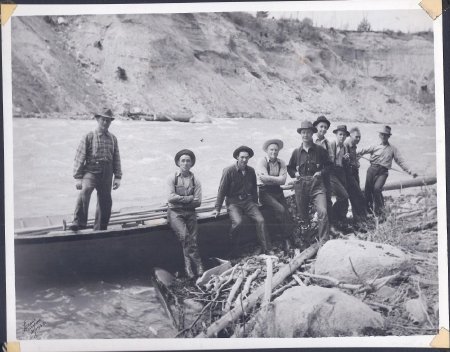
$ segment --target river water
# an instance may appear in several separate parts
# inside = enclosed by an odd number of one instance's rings
[[[193,170],[197,178],[202,181],[203,193],[205,197],[216,193],[223,168],[232,163],[232,151],[243,143],[255,149],[255,158],[251,159],[250,165],[255,165],[256,159],[263,156],[262,143],[269,138],[282,138],[286,145],[280,154],[281,159],[288,160],[292,151],[299,143],[299,135],[295,132],[300,123],[296,121],[221,119],[209,124],[191,124],[172,122],[114,121],[110,129],[118,138],[122,160],[123,178],[121,188],[113,193],[113,211],[124,207],[164,203],[166,198],[166,177],[176,170],[172,157],[179,149],[190,148],[197,154],[197,162]],[[175,332],[160,305],[149,281],[131,277],[125,282],[119,279],[108,282],[91,280],[87,282],[76,281],[63,284],[33,284],[25,277],[16,280],[17,334],[18,339],[38,338],[47,339],[82,338],[149,338],[174,336]],[[72,164],[76,148],[82,135],[95,127],[95,121],[28,119],[14,119],[14,209],[16,218],[60,214],[70,214],[73,210],[77,194],[72,176]],[[391,142],[398,147],[415,170],[422,175],[436,175],[435,146],[435,126],[416,127],[392,125],[393,133]],[[359,124],[362,134],[361,147],[378,142],[377,132],[380,126],[372,124]],[[403,174],[392,171],[389,177],[390,181],[408,177]],[[363,184],[368,162],[361,161],[361,177]],[[330,139],[334,136],[329,132]]]

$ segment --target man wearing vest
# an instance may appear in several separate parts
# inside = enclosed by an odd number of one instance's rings
[[[284,244],[284,249],[288,251],[293,230],[293,223],[281,185],[285,184],[287,176],[287,168],[285,162],[278,158],[279,151],[283,148],[283,141],[276,139],[270,139],[263,144],[263,150],[268,154],[259,160],[257,164],[256,170],[259,193],[259,199],[264,208],[271,212],[275,218],[281,225],[281,232],[285,241]]]
[[[371,164],[367,171],[365,187],[365,195],[369,214],[373,214],[379,217],[383,220],[385,216],[384,211],[384,199],[382,194],[382,190],[388,176],[389,169],[391,169],[393,159],[406,172],[416,178],[417,174],[411,170],[397,148],[389,143],[389,139],[391,136],[391,126],[384,126],[379,132],[380,144],[366,148],[363,148],[356,154],[360,157],[366,154],[370,154],[370,162]]]
[[[75,158],[73,175],[76,181],[76,189],[80,190],[77,202],[73,221],[70,229],[74,231],[81,229],[86,228],[87,223],[89,203],[93,190],[97,189],[97,205],[94,226],[94,230],[106,230],[110,219],[112,203],[111,190],[119,188],[122,176],[121,163],[117,138],[107,130],[114,119],[112,111],[108,109],[103,112],[94,116],[97,121],[97,129],[83,137],[78,147]]]
[[[243,215],[246,215],[256,223],[256,233],[261,246],[258,252],[269,253],[271,246],[264,219],[258,207],[257,182],[255,170],[251,167],[247,165],[249,160],[254,154],[253,150],[246,146],[241,146],[232,153],[237,162],[223,170],[223,172],[218,191],[214,214],[217,217],[220,213],[223,201],[225,200],[229,216],[232,224],[230,233],[231,241],[237,240],[237,233],[243,221]]]
[[[189,278],[193,278],[195,275],[192,269],[192,263],[198,276],[202,275],[204,271],[197,245],[198,228],[195,208],[201,205],[202,196],[201,185],[199,181],[190,170],[195,164],[196,158],[193,152],[187,149],[183,149],[175,155],[175,164],[179,167],[178,171],[168,177],[168,188],[169,188],[167,217],[170,225],[182,245],[186,273]]]
[[[309,216],[308,211],[310,202],[313,203],[318,215],[318,236],[321,241],[328,239],[329,233],[329,226],[327,210],[326,192],[323,180],[323,176],[329,169],[330,163],[328,154],[325,149],[319,146],[313,142],[313,135],[317,130],[310,121],[303,121],[297,131],[301,135],[302,143],[299,148],[294,150],[287,166],[287,170],[290,176],[296,180],[294,184],[297,211],[301,221],[307,226],[309,226]]]
[[[339,225],[341,228],[346,226],[346,217],[348,209],[349,196],[347,190],[347,184],[346,177],[349,166],[348,159],[349,161],[349,154],[344,142],[349,133],[347,129],[346,125],[338,125],[336,129],[332,132],[336,135],[336,140],[330,143],[329,148],[329,154],[332,165],[330,171],[330,176],[331,194],[335,195],[336,200],[332,207],[331,222],[335,225]]]

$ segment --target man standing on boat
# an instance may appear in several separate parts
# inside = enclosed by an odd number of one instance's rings
[[[350,136],[345,140],[344,144],[346,147],[349,154],[347,174],[347,189],[352,207],[352,211],[354,224],[358,227],[366,221],[367,214],[366,209],[365,199],[360,187],[360,181],[359,172],[360,164],[357,155],[357,146],[361,139],[361,133],[358,127],[354,127],[350,129]]]
[[[97,205],[94,226],[94,230],[106,230],[110,219],[112,203],[111,192],[111,188],[115,190],[119,188],[122,176],[120,154],[117,139],[113,134],[108,131],[111,123],[114,119],[111,109],[106,109],[101,113],[94,115],[97,122],[97,129],[89,133],[83,137],[78,147],[75,157],[73,175],[76,181],[76,189],[80,191],[77,202],[73,221],[70,229],[74,231],[81,229],[86,228],[87,223],[89,203],[93,190],[97,189]]]
[[[284,241],[285,250],[289,249],[291,239],[293,231],[293,223],[281,185],[285,184],[287,176],[287,170],[286,163],[282,160],[278,158],[279,151],[283,148],[283,142],[279,139],[270,139],[263,144],[263,150],[268,154],[258,161],[256,169],[259,194],[259,200],[264,207],[271,212],[281,225],[281,230]]]
[[[318,234],[319,240],[327,240],[329,235],[329,224],[327,210],[326,192],[323,180],[323,175],[328,171],[330,164],[329,156],[326,150],[313,142],[313,135],[317,130],[310,121],[303,121],[297,131],[301,135],[302,143],[299,148],[294,150],[287,166],[287,170],[290,176],[296,179],[294,186],[297,210],[301,220],[304,226],[309,226],[309,215],[308,213],[310,201],[313,203],[318,215]]]
[[[168,208],[167,215],[169,224],[179,240],[182,246],[187,277],[193,278],[195,276],[192,267],[193,263],[197,276],[202,275],[204,271],[197,245],[198,228],[195,208],[201,205],[202,196],[201,185],[199,181],[190,170],[195,164],[196,158],[193,152],[187,149],[183,149],[175,155],[175,164],[179,167],[178,171],[168,177],[168,183],[169,190],[168,201]]]
[[[398,165],[407,173],[415,178],[418,174],[411,170],[397,148],[389,143],[389,139],[391,136],[391,126],[384,126],[379,132],[380,144],[361,149],[357,154],[360,157],[366,154],[370,154],[370,162],[371,164],[367,171],[365,187],[365,194],[367,205],[367,209],[369,213],[381,218],[384,219],[384,199],[382,194],[382,190],[388,176],[388,172],[392,165],[392,160],[395,160]]]
[[[271,249],[271,245],[264,219],[258,207],[257,182],[255,170],[251,167],[247,165],[249,160],[254,154],[253,150],[246,146],[241,146],[233,152],[233,156],[238,162],[224,169],[218,191],[214,214],[217,217],[220,213],[223,201],[225,199],[228,212],[232,223],[230,234],[231,242],[237,241],[237,233],[243,221],[243,215],[246,215],[256,223],[256,233],[261,246],[260,250],[266,254]]]

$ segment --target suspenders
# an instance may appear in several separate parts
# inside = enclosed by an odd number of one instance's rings
[[[278,175],[279,177],[279,175],[281,171],[281,163],[278,159],[277,161],[278,166],[279,168],[277,177]],[[270,175],[270,165],[268,161],[266,167],[268,175]]]
[[[175,186],[179,185],[178,184],[178,177],[176,172],[175,174]],[[195,188],[195,177],[196,176],[192,175],[193,185]]]

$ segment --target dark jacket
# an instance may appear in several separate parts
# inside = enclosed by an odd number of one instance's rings
[[[258,199],[257,192],[257,182],[255,170],[248,165],[244,176],[238,168],[236,163],[222,170],[223,172],[219,187],[215,208],[219,212],[226,196],[226,203],[227,205],[231,204],[241,197],[251,198],[256,203]]]

